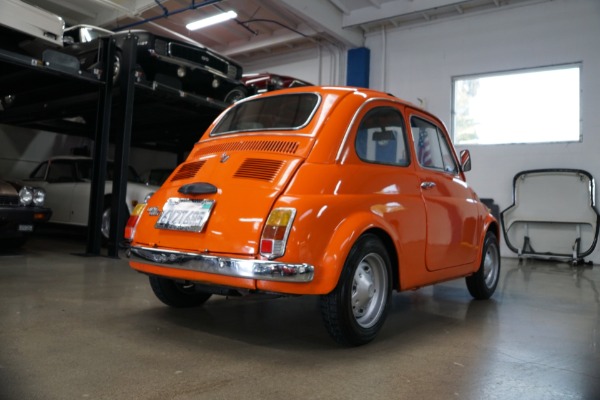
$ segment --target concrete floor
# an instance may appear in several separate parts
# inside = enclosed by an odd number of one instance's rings
[[[498,289],[492,301],[472,302],[462,279],[412,292],[394,294],[392,311],[381,333],[372,344],[357,348],[340,348],[329,337],[321,323],[317,298],[234,298],[214,297],[201,309],[176,310],[164,306],[153,296],[146,277],[130,270],[125,259],[78,257],[86,245],[79,236],[58,235],[51,230],[39,232],[20,252],[0,253],[0,400],[26,399],[157,399],[485,399],[600,399],[600,267],[574,268],[567,264],[527,261],[521,265],[514,259],[503,259],[503,271]]]

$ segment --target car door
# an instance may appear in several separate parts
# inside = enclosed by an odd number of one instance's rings
[[[413,287],[427,280],[425,275],[426,269],[423,255],[426,236],[426,222],[425,209],[419,186],[419,178],[415,173],[411,152],[410,130],[406,126],[403,109],[396,104],[385,102],[373,102],[361,117],[356,133],[354,147],[359,160],[364,163],[356,176],[363,176],[353,181],[360,187],[355,190],[360,193],[369,193],[371,212],[384,218],[393,239],[397,244],[400,253],[399,266],[404,266],[400,284]]]
[[[426,245],[426,268],[431,271],[458,266],[473,262],[477,254],[478,228],[478,216],[477,201],[459,169],[457,160],[446,133],[440,124],[413,109],[410,119],[411,129],[417,163],[416,172],[419,178],[422,197],[425,205],[427,234]]]
[[[70,220],[72,224],[84,226],[88,224],[88,220],[90,204],[91,185],[93,162],[91,159],[79,159],[76,163],[77,180],[73,187],[71,212]]]
[[[52,214],[51,221],[58,223],[70,223],[72,210],[72,194],[76,181],[76,174],[73,160],[66,160],[58,159],[49,161],[45,181],[44,187],[46,191],[46,205],[52,209]]]

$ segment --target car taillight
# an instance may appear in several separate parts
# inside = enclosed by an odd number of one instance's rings
[[[263,231],[260,242],[260,251],[261,255],[271,259],[284,255],[288,237],[295,216],[296,210],[292,208],[276,208],[270,213]]]
[[[140,217],[145,208],[146,204],[144,203],[138,203],[135,207],[126,224],[125,229],[124,235],[124,239],[129,241],[133,240],[135,233],[136,227],[138,223]]]

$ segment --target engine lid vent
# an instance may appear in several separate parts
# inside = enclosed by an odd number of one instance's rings
[[[205,160],[188,163],[181,166],[174,175],[170,182],[174,181],[193,178],[202,167],[205,163]]]
[[[270,152],[284,154],[295,154],[299,146],[299,142],[276,140],[264,140],[260,141],[248,141],[232,142],[217,144],[199,149],[194,155],[197,156],[201,156],[206,154],[227,152],[240,151],[257,151]]]
[[[262,180],[272,182],[279,172],[284,162],[280,160],[275,160],[255,158],[247,158],[233,176],[237,178],[245,178]]]

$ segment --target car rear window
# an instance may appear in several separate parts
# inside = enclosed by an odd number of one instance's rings
[[[309,123],[319,104],[320,97],[314,93],[300,93],[275,96],[262,97],[238,103],[228,111],[211,133],[212,136],[243,131],[286,130],[293,130],[301,128]]]

